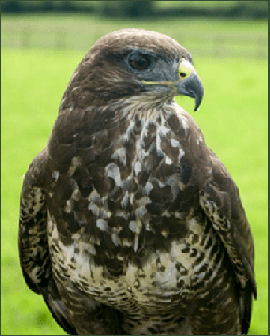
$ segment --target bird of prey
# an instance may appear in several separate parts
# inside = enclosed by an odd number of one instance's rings
[[[256,297],[256,285],[254,275],[254,250],[251,230],[240,199],[238,189],[224,165],[206,145],[201,131],[191,116],[175,103],[175,95],[189,96],[195,99],[195,109],[199,108],[203,95],[203,85],[194,67],[191,54],[173,39],[160,33],[141,29],[123,29],[106,35],[99,39],[82,60],[73,74],[61,101],[59,113],[47,145],[33,160],[25,177],[21,195],[19,233],[19,247],[21,266],[26,283],[35,292],[42,295],[54,318],[67,333],[74,334],[241,334],[249,331],[252,297]]]

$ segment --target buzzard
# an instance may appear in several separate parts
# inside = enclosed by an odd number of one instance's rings
[[[61,101],[59,113],[46,148],[35,157],[25,176],[21,195],[19,233],[19,251],[22,270],[27,285],[35,292],[42,295],[54,318],[67,333],[74,334],[240,334],[249,332],[252,296],[256,298],[256,285],[254,277],[254,252],[252,235],[239,195],[238,189],[223,164],[206,145],[201,131],[191,116],[175,103],[175,95],[186,95],[195,99],[195,110],[200,105],[203,95],[203,86],[194,68],[191,54],[173,39],[160,33],[141,29],[124,29],[105,35],[90,49],[73,74]]]

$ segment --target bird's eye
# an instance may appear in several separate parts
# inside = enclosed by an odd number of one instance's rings
[[[132,68],[141,71],[139,70],[144,70],[148,68],[151,62],[150,56],[145,54],[137,53],[133,54],[131,54],[128,59],[128,62],[129,64]]]

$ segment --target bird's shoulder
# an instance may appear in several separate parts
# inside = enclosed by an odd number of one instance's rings
[[[228,253],[240,283],[244,288],[249,281],[256,297],[256,284],[254,278],[254,244],[249,223],[241,199],[237,185],[223,163],[211,149],[207,146],[201,130],[194,120],[185,110],[176,109],[179,120],[186,119],[188,123],[188,136],[182,138],[182,146],[186,154],[180,162],[180,166],[187,165],[192,171],[192,183],[198,186],[199,200],[200,205],[212,223],[212,226],[220,237]]]
[[[49,257],[46,244],[47,240],[46,233],[46,211],[45,207],[46,201],[45,193],[43,188],[47,161],[47,150],[46,148],[36,156],[30,165],[28,170],[24,177],[20,200],[19,236],[19,247],[21,266],[27,283],[31,289],[38,292],[38,285],[45,281],[46,282],[49,276],[50,271],[47,267]],[[40,259],[41,254],[43,257]]]
[[[23,193],[24,191],[25,190],[30,189],[35,186],[37,187],[41,187],[44,183],[46,175],[48,164],[49,158],[47,145],[42,151],[37,154],[30,164],[27,171],[24,176],[23,187]]]

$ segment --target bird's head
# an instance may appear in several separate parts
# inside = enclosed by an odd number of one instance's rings
[[[123,29],[108,34],[99,39],[96,43],[89,51],[76,70],[71,81],[70,86],[75,87],[80,87],[84,94],[81,93],[81,98],[92,100],[99,98],[106,101],[118,99],[130,96],[148,97],[155,99],[162,97],[169,98],[179,95],[189,96],[195,99],[195,110],[197,110],[201,102],[204,90],[200,79],[198,76],[192,63],[192,58],[190,53],[173,39],[163,34],[157,32],[140,29]]]

